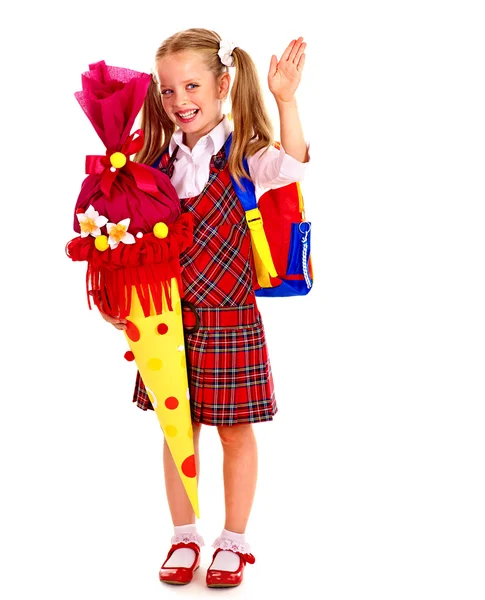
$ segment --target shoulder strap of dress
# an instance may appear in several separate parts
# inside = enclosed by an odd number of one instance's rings
[[[152,167],[162,171],[167,174],[171,177],[173,171],[173,167],[179,147],[177,145],[172,155],[170,156],[168,148],[160,155],[152,166]]]

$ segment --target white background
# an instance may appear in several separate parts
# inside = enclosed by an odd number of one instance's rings
[[[384,1],[282,2],[111,2],[91,0],[77,3],[29,2],[7,10],[2,19],[2,190],[1,194],[2,326],[0,597],[7,599],[195,598],[215,594],[203,585],[212,542],[223,526],[222,456],[215,428],[202,431],[201,519],[198,526],[207,543],[195,582],[185,588],[162,586],[156,575],[169,547],[172,528],[164,494],[161,433],[153,413],[142,412],[131,403],[135,366],[123,360],[124,336],[87,309],[84,293],[85,265],[68,261],[63,247],[72,236],[73,209],[84,176],[84,156],[105,151],[73,95],[90,63],[96,61],[150,72],[157,46],[175,31],[194,26],[211,27],[252,54],[265,88],[270,55],[281,53],[292,38],[303,35],[308,43],[306,67],[297,97],[313,163],[302,187],[313,228],[314,289],[307,298],[261,301],[277,389],[279,413],[273,422],[255,426],[260,452],[259,484],[247,536],[258,562],[246,569],[244,585],[226,593],[238,598],[293,596],[334,600],[483,599],[485,595],[484,380],[485,289],[484,284],[484,22],[479,2]],[[279,132],[273,100],[266,91],[267,104]]]

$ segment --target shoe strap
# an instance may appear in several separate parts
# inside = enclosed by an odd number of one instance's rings
[[[250,553],[242,554],[238,552],[237,554],[239,555],[244,562],[245,563],[254,564],[255,562],[255,557]]]
[[[213,560],[219,552],[226,551],[230,551],[238,555],[242,560],[244,564],[254,564],[255,562],[255,558],[253,554],[249,553],[242,553],[237,551],[230,548],[225,549],[221,548],[217,548],[214,553],[213,556]]]

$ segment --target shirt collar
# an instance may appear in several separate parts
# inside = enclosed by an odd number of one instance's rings
[[[199,140],[194,148],[195,149],[199,143],[207,144],[210,151],[211,156],[219,152],[226,141],[229,135],[232,131],[231,123],[225,114],[222,121],[216,126],[205,136],[204,136]],[[179,146],[181,150],[190,155],[193,153],[190,150],[183,142],[183,132],[179,129],[177,129],[172,136],[169,145],[169,153],[171,156],[176,146]]]

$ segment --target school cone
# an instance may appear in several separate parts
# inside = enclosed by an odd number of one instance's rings
[[[82,90],[75,93],[75,97],[103,143],[105,154],[86,156],[84,180],[75,206],[73,228],[78,235],[66,244],[66,253],[72,261],[87,261],[86,288],[89,309],[92,302],[98,309],[129,321],[126,336],[131,353],[125,357],[135,360],[195,514],[199,516],[196,470],[185,357],[180,295],[182,289],[180,256],[193,242],[193,215],[183,212],[177,193],[166,173],[133,159],[146,145],[142,128],[130,133],[143,104],[152,79],[150,74],[108,65],[102,60],[89,65],[89,70],[82,74]]]
[[[171,281],[171,298],[173,310],[169,311],[164,299],[163,314],[157,315],[151,310],[152,316],[145,317],[136,290],[132,291],[131,311],[127,318],[127,327],[125,334],[131,353],[128,358],[135,361],[173,458],[184,487],[195,513],[199,517],[196,469],[193,440],[193,432],[190,409],[189,393],[180,298],[176,281],[174,277]]]

